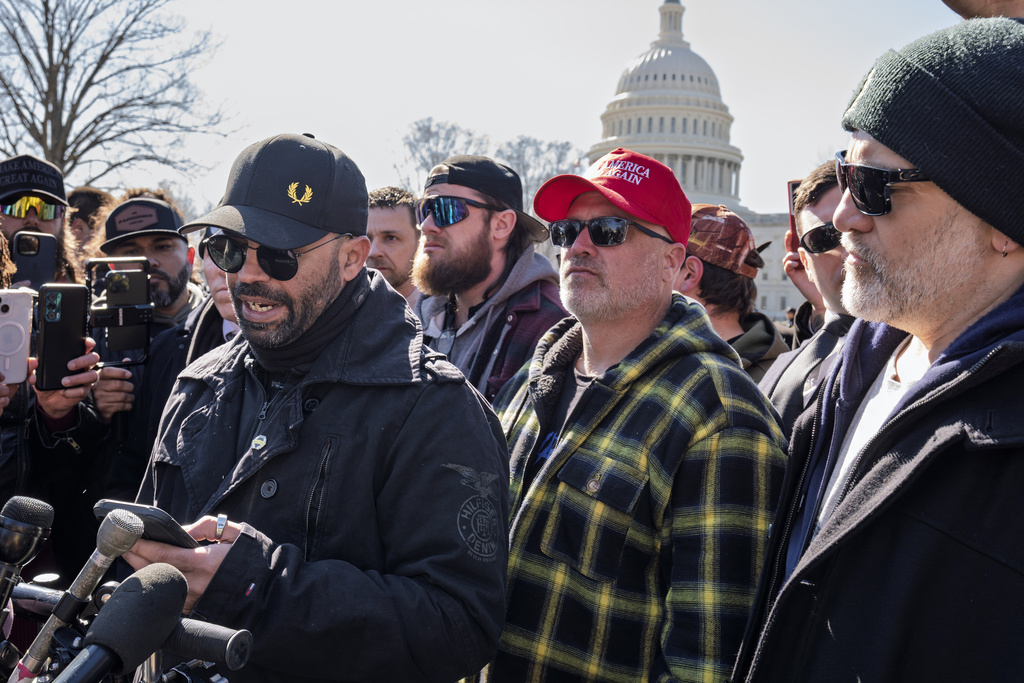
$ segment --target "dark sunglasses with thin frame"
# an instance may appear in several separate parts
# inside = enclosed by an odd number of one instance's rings
[[[299,257],[343,237],[352,237],[352,234],[340,234],[327,241],[303,251],[275,249],[264,245],[253,247],[223,234],[216,234],[205,239],[206,252],[217,267],[228,273],[236,273],[241,270],[250,250],[255,251],[260,268],[273,280],[284,281],[292,279],[298,271]]]
[[[652,237],[660,239],[670,244],[674,243],[672,239],[652,231],[637,223],[621,217],[600,217],[588,220],[568,219],[558,220],[550,223],[549,228],[551,239],[554,245],[560,247],[568,247],[575,243],[576,239],[585,228],[588,232],[592,243],[599,247],[609,247],[623,244],[627,235],[627,229],[631,226]]]

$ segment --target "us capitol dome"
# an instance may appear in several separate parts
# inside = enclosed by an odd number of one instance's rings
[[[751,229],[757,244],[772,243],[761,253],[766,263],[758,278],[758,309],[772,317],[783,319],[785,308],[798,306],[804,299],[784,274],[781,263],[785,252],[784,237],[789,225],[788,214],[757,214],[740,203],[740,174],[743,157],[741,150],[729,143],[734,119],[722,98],[718,79],[709,64],[693,50],[683,36],[682,24],[684,8],[678,0],[666,0],[660,8],[660,33],[648,50],[634,59],[622,73],[614,96],[601,117],[603,138],[587,151],[589,164],[618,147],[624,147],[650,156],[671,167],[691,203],[722,204],[742,217]],[[785,187],[779,187],[780,197],[785,197]]]

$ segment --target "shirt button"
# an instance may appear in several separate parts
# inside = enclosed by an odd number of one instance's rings
[[[597,479],[591,479],[587,484],[587,490],[591,493],[595,493],[599,490],[600,486],[600,481]]]
[[[274,496],[278,487],[276,480],[272,479],[267,479],[262,485],[260,491],[262,498],[268,499]]]

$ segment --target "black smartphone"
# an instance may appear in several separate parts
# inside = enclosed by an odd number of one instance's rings
[[[149,303],[149,274],[142,270],[110,270],[105,277],[106,307],[111,308],[122,306],[135,306]],[[147,324],[105,327],[107,349],[118,351],[147,348],[149,331]]]
[[[52,235],[44,233],[22,231],[14,234],[13,253],[16,272],[11,282],[29,282],[30,287],[38,291],[42,285],[53,281],[56,270],[57,239]]]
[[[93,509],[97,519],[102,520],[111,511],[117,509],[123,509],[137,515],[143,522],[145,526],[145,531],[142,538],[180,547],[187,548],[194,548],[199,547],[198,542],[187,533],[181,525],[162,509],[152,506],[108,499],[101,499],[95,504]]]
[[[27,378],[28,359],[32,328],[31,324],[34,293],[27,289],[17,289],[13,290],[0,290],[0,372],[3,376],[3,382],[7,384],[19,384]]]
[[[75,284],[44,284],[39,291],[36,320],[38,329],[37,348],[38,366],[36,372],[36,388],[42,390],[56,390],[64,388],[60,381],[71,373],[67,366],[70,361],[85,354],[89,306],[89,294],[87,286]]]

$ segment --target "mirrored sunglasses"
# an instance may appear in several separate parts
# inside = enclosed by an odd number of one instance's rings
[[[256,251],[257,262],[262,270],[271,278],[278,281],[286,281],[291,279],[298,273],[299,257],[343,237],[352,237],[352,234],[340,234],[325,242],[301,252],[290,250],[275,249],[262,244],[253,248],[222,233],[205,238],[206,253],[217,267],[229,273],[238,273],[244,265],[249,250]]]
[[[890,186],[894,183],[928,181],[928,177],[918,169],[882,169],[859,164],[847,163],[845,159],[847,150],[836,153],[836,171],[838,183],[842,192],[849,191],[855,207],[863,214],[871,216],[880,216],[891,212]]]
[[[39,220],[51,220],[59,217],[63,215],[63,206],[59,204],[52,204],[38,197],[32,196],[24,196],[9,204],[0,204],[0,211],[5,215],[21,219],[27,217],[30,209],[35,209]]]
[[[815,227],[807,231],[800,239],[800,244],[807,252],[816,254],[833,250],[841,244],[841,234],[839,230],[835,228],[833,223],[829,222]]]
[[[444,228],[461,221],[469,216],[469,207],[473,207],[498,211],[507,210],[503,207],[496,206],[461,197],[436,195],[421,198],[415,202],[415,212],[417,224],[423,224],[429,215],[433,215],[435,227]]]
[[[618,217],[600,217],[589,220],[567,219],[560,220],[550,223],[549,228],[551,239],[554,245],[560,247],[567,247],[573,244],[581,232],[585,229],[589,232],[590,240],[595,246],[604,247],[617,246],[623,244],[627,235],[627,228],[631,226],[648,235],[665,241],[670,244],[675,243],[671,239],[648,229],[633,221]]]

